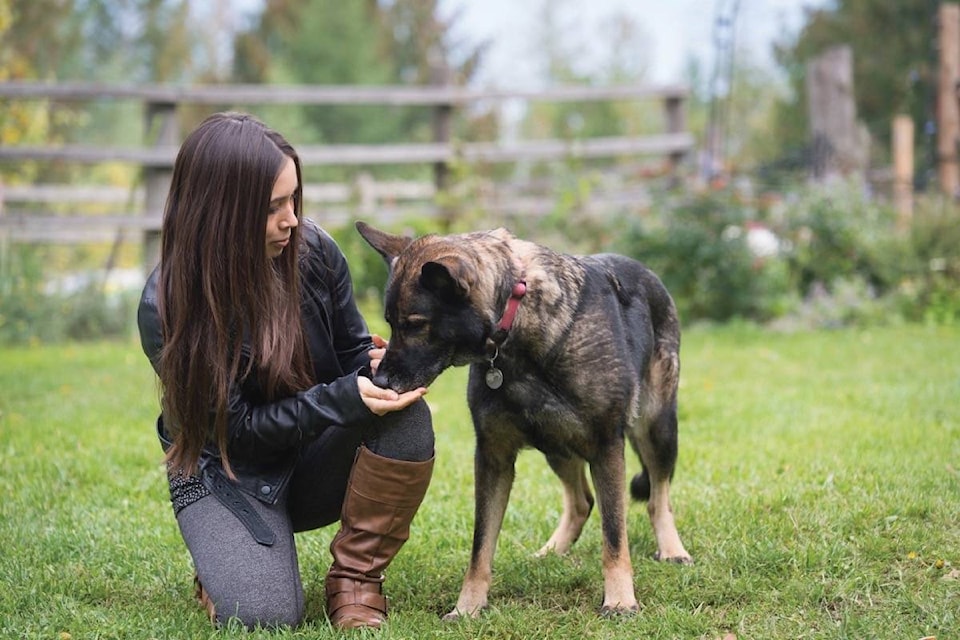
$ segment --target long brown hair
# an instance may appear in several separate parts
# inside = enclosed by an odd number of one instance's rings
[[[166,457],[172,470],[194,473],[204,445],[216,444],[228,473],[233,476],[227,453],[227,407],[230,388],[254,374],[266,402],[308,387],[313,379],[300,316],[300,288],[298,264],[299,227],[293,228],[291,241],[281,256],[271,259],[266,252],[266,226],[273,186],[287,157],[294,159],[299,187],[295,196],[296,217],[302,220],[302,177],[299,156],[285,139],[252,116],[238,113],[217,113],[204,120],[183,142],[175,163],[162,226],[158,301],[164,340],[159,366],[165,424],[174,441]]]

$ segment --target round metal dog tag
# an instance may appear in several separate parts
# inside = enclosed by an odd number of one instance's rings
[[[501,387],[503,382],[503,375],[501,371],[494,367],[490,367],[486,373],[485,378],[485,382],[490,389],[495,390]]]

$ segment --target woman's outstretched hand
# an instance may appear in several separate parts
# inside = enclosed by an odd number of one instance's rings
[[[404,409],[418,400],[427,393],[427,388],[423,387],[402,393],[398,393],[391,389],[387,389],[376,386],[368,377],[358,376],[357,381],[361,399],[370,411],[376,415],[381,416],[387,413]]]

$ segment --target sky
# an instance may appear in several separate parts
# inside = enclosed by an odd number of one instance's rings
[[[718,12],[729,15],[733,7],[737,7],[734,31],[737,49],[749,55],[752,61],[774,71],[770,45],[784,33],[796,33],[802,23],[804,7],[823,7],[830,0],[564,0],[561,23],[579,36],[585,66],[590,67],[591,57],[602,58],[604,32],[602,25],[614,15],[630,15],[640,28],[644,43],[638,46],[639,55],[644,58],[645,78],[648,82],[668,84],[686,82],[685,70],[691,57],[699,60],[706,74],[712,72],[715,24]],[[531,53],[536,44],[538,13],[545,0],[441,0],[442,11],[447,15],[457,14],[457,32],[460,37],[476,42],[490,39],[491,45],[476,83],[481,86],[516,88],[536,83],[540,77]]]

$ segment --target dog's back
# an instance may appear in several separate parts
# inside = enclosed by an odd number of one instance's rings
[[[638,336],[652,331],[652,342],[650,346],[679,356],[680,327],[675,306],[671,297],[660,279],[653,271],[637,260],[618,254],[597,254],[581,258],[584,264],[603,273],[606,277],[620,305],[622,317],[629,335]],[[635,356],[646,356],[647,345],[640,345],[634,352]]]
[[[567,256],[539,246],[532,269],[541,275],[528,284],[534,293],[540,288],[559,291],[565,305],[532,296],[520,329],[525,335],[518,346],[523,354],[524,344],[536,344],[540,363],[568,368],[576,387],[585,391],[574,395],[583,397],[588,405],[606,401],[620,405],[616,390],[625,388],[631,396],[632,419],[644,414],[648,417],[675,396],[679,374],[680,325],[673,300],[657,275],[639,261],[619,254],[598,254],[586,256]],[[548,370],[539,375],[551,375]]]

